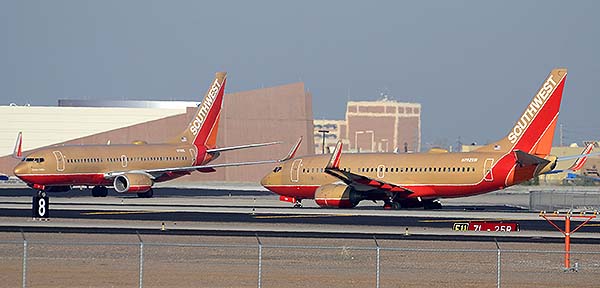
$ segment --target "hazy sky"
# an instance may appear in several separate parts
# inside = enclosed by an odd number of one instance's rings
[[[483,143],[503,137],[524,109],[552,67],[569,67],[559,122],[564,125],[564,142],[600,139],[599,117],[600,95],[595,88],[600,78],[600,1],[353,1],[177,1],[14,1],[0,0],[0,104],[56,105],[58,98],[109,99],[198,100],[207,88],[215,72],[223,70],[229,72],[227,91],[233,92],[303,81],[313,94],[314,118],[344,118],[346,100],[377,100],[383,92],[395,100],[422,103],[423,110],[422,128],[424,147],[433,144],[454,145],[459,138],[466,143],[474,141]]]

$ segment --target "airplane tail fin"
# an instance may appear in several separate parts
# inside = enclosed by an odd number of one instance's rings
[[[581,154],[583,156],[576,158],[575,162],[574,162],[568,169],[572,171],[577,171],[583,168],[583,167],[587,160],[588,156],[587,154],[590,154],[594,147],[594,143],[589,143],[584,149]]]
[[[194,117],[183,132],[176,137],[172,142],[177,143],[192,143],[200,149],[206,149],[215,148],[221,109],[222,107],[224,92],[226,81],[226,72],[217,72],[215,79],[198,108]]]
[[[568,69],[562,68],[553,69],[507,136],[499,141],[479,148],[478,151],[512,151],[519,150],[538,157],[543,158],[549,155],[552,145],[553,138],[558,116],[565,81]]]
[[[22,132],[19,132],[17,137],[12,157],[16,159],[21,159],[23,158],[22,147]]]

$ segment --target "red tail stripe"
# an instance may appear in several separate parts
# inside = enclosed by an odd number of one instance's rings
[[[561,80],[561,81],[550,97],[531,123],[525,130],[513,148],[529,153],[530,153],[537,142],[558,114],[565,81],[565,76]]]

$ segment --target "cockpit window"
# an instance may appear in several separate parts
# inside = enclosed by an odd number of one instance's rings
[[[29,157],[24,159],[21,161],[28,162],[34,162],[41,163],[45,161],[45,159],[43,158],[37,158]]]
[[[278,166],[274,168],[273,171],[275,173],[279,172],[282,168],[281,166]]]

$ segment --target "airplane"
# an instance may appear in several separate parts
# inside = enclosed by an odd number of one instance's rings
[[[352,208],[364,200],[383,201],[385,209],[415,208],[436,209],[443,208],[438,199],[471,196],[502,189],[528,180],[536,176],[553,170],[558,161],[566,160],[550,154],[555,129],[565,81],[568,69],[559,68],[552,70],[523,113],[504,138],[470,152],[452,153],[435,149],[425,153],[363,153],[342,155],[342,141],[338,142],[330,157],[326,155],[313,155],[287,159],[281,162],[260,181],[266,189],[280,195],[280,200],[293,203],[295,207],[301,207],[301,200],[312,199],[321,207],[334,208]]]
[[[586,162],[589,155],[594,155],[590,152],[592,151],[594,147],[594,143],[589,143],[584,149],[581,154],[576,156],[576,160],[569,168],[565,169],[556,169],[549,171],[543,174],[550,174],[567,173],[572,174],[581,169],[582,169]],[[566,160],[567,157],[571,157],[572,156],[568,156],[564,157],[560,157]]]
[[[194,171],[213,172],[219,167],[251,165],[275,162],[270,160],[249,162],[216,164],[212,165],[207,164],[218,157],[221,152],[277,144],[281,142],[260,143],[228,147],[216,147],[216,140],[226,81],[226,72],[218,72],[193,118],[185,129],[177,136],[162,144],[148,144],[143,141],[134,141],[133,144],[75,145],[54,146],[38,149],[23,157],[22,148],[22,132],[18,136],[12,156],[23,160],[14,168],[14,174],[32,188],[38,190],[38,195],[48,192],[67,192],[74,186],[85,186],[92,187],[91,192],[94,197],[107,197],[108,187],[112,186],[119,193],[136,193],[138,197],[149,198],[153,196],[153,183],[168,181],[189,174]]]

